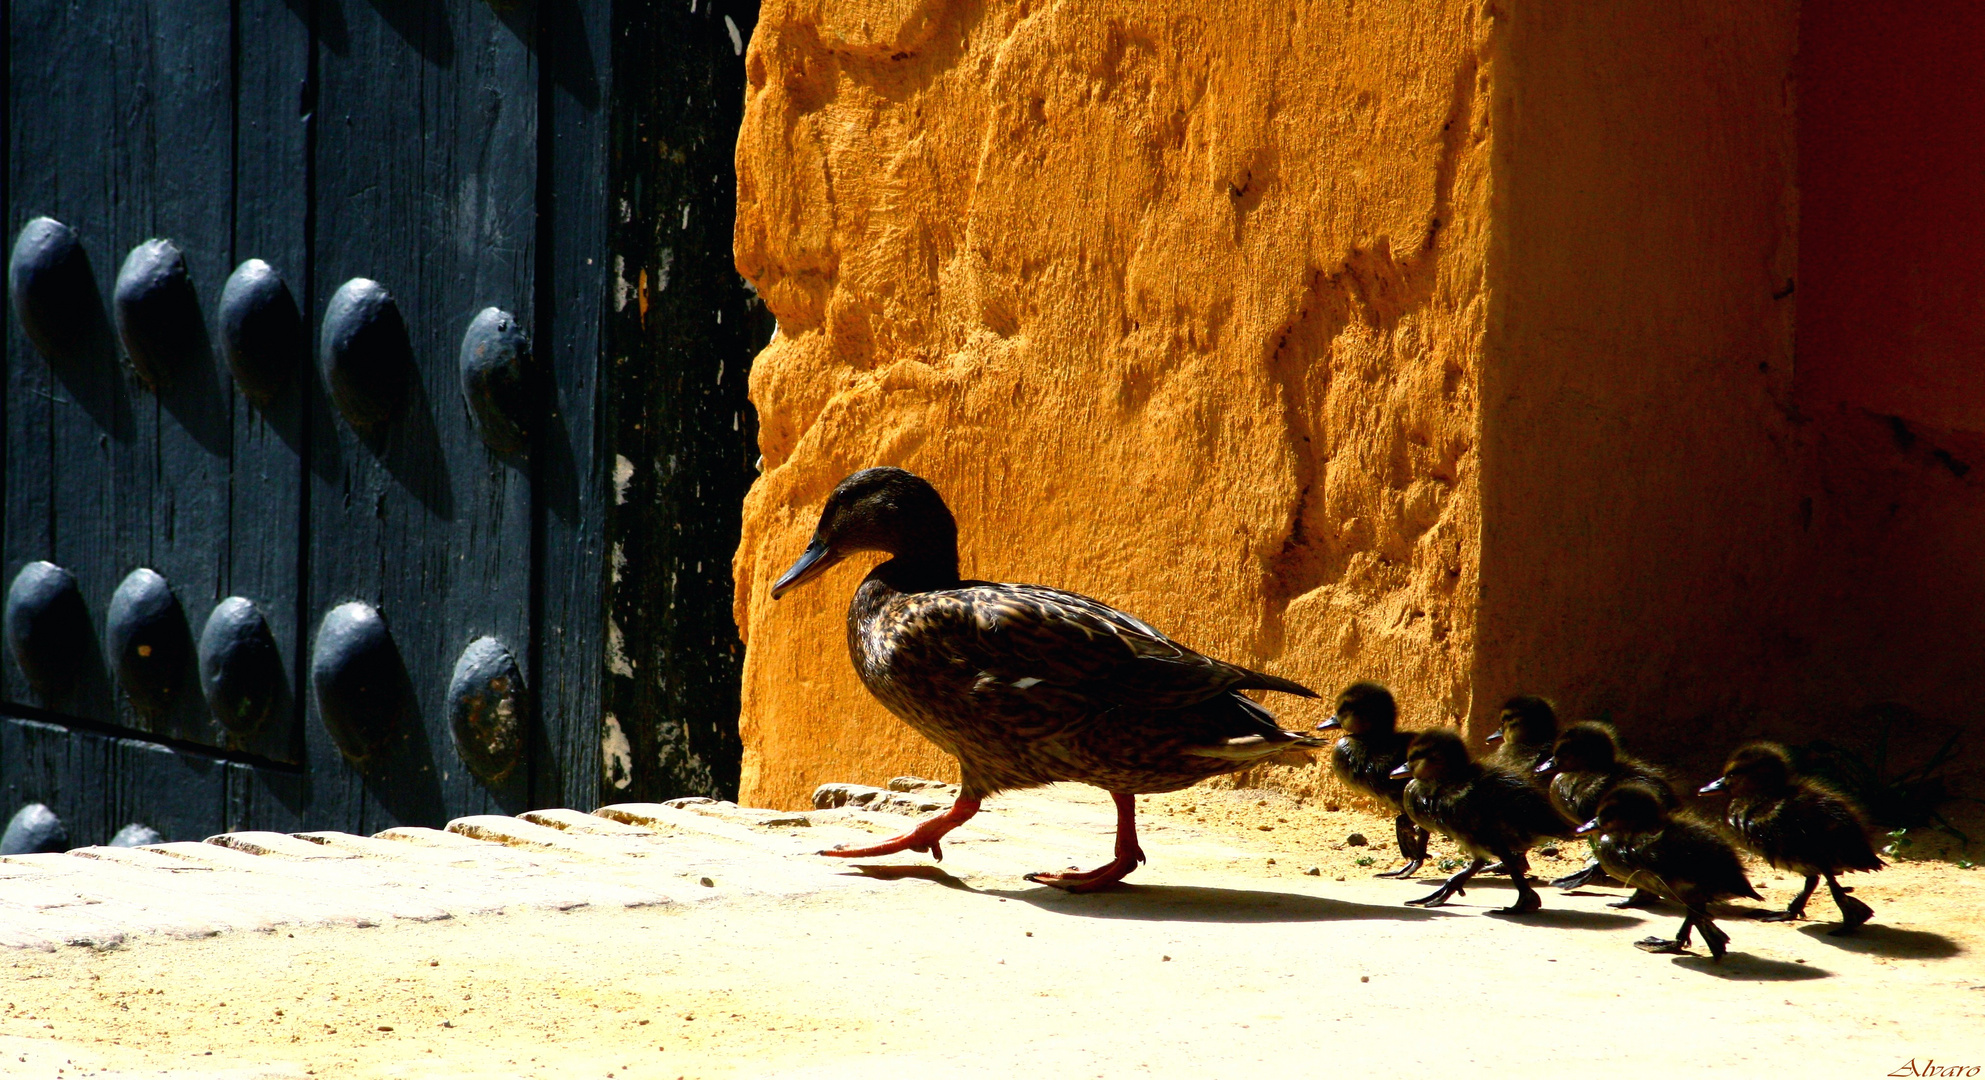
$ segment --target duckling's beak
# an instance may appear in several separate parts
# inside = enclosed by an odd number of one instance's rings
[[[771,587],[771,597],[776,600],[786,592],[815,578],[840,561],[842,556],[832,553],[828,543],[816,536],[799,558]]]
[[[1410,764],[1402,764],[1394,769],[1388,774],[1390,778],[1396,779],[1410,777],[1411,771]]]
[[[1535,766],[1533,772],[1540,775],[1554,772],[1558,767],[1554,756],[1546,759]]]
[[[1320,723],[1315,730],[1321,731],[1338,729],[1342,727],[1340,719],[1335,713]]]
[[[1574,835],[1586,835],[1598,830],[1600,826],[1598,819],[1594,818],[1575,828]]]
[[[1719,777],[1719,778],[1705,785],[1698,789],[1698,794],[1710,794],[1726,790],[1728,786],[1726,777]]]
[[[1499,728],[1492,731],[1485,736],[1485,742],[1493,743],[1503,739],[1503,731]]]

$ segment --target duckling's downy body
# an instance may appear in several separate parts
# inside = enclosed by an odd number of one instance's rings
[[[1532,778],[1536,766],[1550,756],[1558,731],[1558,721],[1553,704],[1543,697],[1523,695],[1508,699],[1501,708],[1498,727],[1487,734],[1485,741],[1495,745],[1485,763],[1512,770],[1527,779]],[[1538,777],[1533,781],[1542,787],[1548,782]]]
[[[1770,921],[1797,920],[1823,877],[1842,916],[1842,925],[1829,933],[1836,936],[1849,934],[1872,917],[1872,909],[1839,884],[1835,876],[1841,872],[1881,870],[1884,866],[1869,840],[1867,824],[1855,804],[1815,779],[1795,775],[1787,751],[1774,743],[1754,743],[1738,749],[1725,766],[1722,776],[1701,788],[1703,794],[1729,790],[1731,797],[1726,820],[1746,846],[1773,866],[1805,876],[1802,889],[1784,911],[1764,917]]]
[[[1405,760],[1412,735],[1397,730],[1397,705],[1389,689],[1375,682],[1358,682],[1339,695],[1333,715],[1322,723],[1317,730],[1342,729],[1344,734],[1333,747],[1331,761],[1334,774],[1343,782],[1384,800],[1396,813],[1395,830],[1400,853],[1408,861],[1401,867],[1375,876],[1409,878],[1425,863],[1429,834],[1407,816],[1402,802],[1408,779],[1391,775]]]
[[[1613,787],[1595,807],[1593,817],[1577,829],[1580,834],[1597,833],[1594,848],[1605,871],[1631,886],[1683,905],[1686,915],[1674,939],[1650,937],[1635,943],[1641,949],[1656,953],[1682,952],[1689,946],[1692,929],[1699,929],[1714,959],[1723,958],[1729,938],[1709,919],[1708,904],[1736,897],[1759,899],[1734,849],[1711,827],[1674,810],[1673,794],[1634,780]]]
[[[1447,880],[1438,891],[1407,903],[1433,907],[1462,892],[1467,882],[1493,859],[1499,861],[1518,891],[1517,901],[1501,913],[1522,914],[1538,910],[1542,902],[1527,881],[1527,853],[1541,838],[1571,836],[1574,826],[1553,808],[1546,794],[1525,775],[1491,763],[1472,761],[1461,738],[1449,730],[1422,731],[1411,740],[1406,763],[1395,770],[1395,776],[1412,776],[1404,795],[1406,812],[1421,826],[1447,835],[1472,857],[1472,863]]]
[[[868,857],[915,849],[941,859],[940,837],[975,814],[983,799],[999,791],[1072,780],[1111,791],[1119,813],[1116,859],[1096,871],[1028,875],[1031,881],[1081,892],[1119,880],[1145,859],[1136,842],[1133,794],[1172,791],[1294,749],[1321,747],[1322,741],[1280,729],[1271,713],[1237,691],[1259,688],[1316,697],[1299,684],[1210,658],[1178,644],[1147,624],[1088,597],[1042,586],[960,580],[954,519],[933,487],[904,469],[878,468],[854,473],[830,494],[811,544],[772,589],[775,599],[854,552],[881,551],[894,556],[873,569],[858,588],[847,616],[847,639],[853,665],[865,686],[883,705],[961,762],[961,794],[952,808],[909,833],[877,845],[824,852],[841,857]]]
[[[1615,733],[1609,725],[1588,721],[1570,725],[1559,735],[1548,758],[1535,767],[1536,774],[1549,777],[1549,790],[1554,806],[1571,821],[1584,822],[1593,818],[1603,797],[1623,783],[1641,783],[1654,792],[1665,810],[1679,806],[1680,801],[1667,774],[1658,768],[1621,753]],[[1574,890],[1592,883],[1601,876],[1601,866],[1596,859],[1581,870],[1550,882],[1555,887]],[[1655,897],[1649,891],[1637,889],[1632,896],[1611,906],[1622,907],[1641,906]]]

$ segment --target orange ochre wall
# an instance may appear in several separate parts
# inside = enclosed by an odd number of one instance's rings
[[[747,113],[739,141],[738,263],[780,323],[751,372],[764,456],[735,563],[737,620],[745,640],[743,802],[801,806],[819,782],[953,774],[951,763],[865,695],[846,660],[843,614],[865,565],[843,567],[775,604],[767,587],[804,546],[825,493],[854,468],[897,463],[931,478],[959,516],[966,574],[1071,587],[1138,613],[1195,647],[1332,691],[1357,677],[1386,679],[1412,725],[1463,724],[1478,735],[1505,695],[1552,694],[1572,716],[1606,715],[1656,752],[1703,759],[1728,735],[1799,727],[1809,714],[1880,691],[1945,700],[1906,663],[1818,671],[1868,646],[1833,623],[1870,597],[1870,566],[1902,574],[1884,538],[1905,517],[1918,549],[1955,574],[1967,545],[1934,523],[1945,488],[1976,486],[1939,462],[1959,436],[1917,435],[1906,451],[1865,392],[1826,391],[1829,421],[1809,401],[1803,309],[1816,285],[1801,208],[1810,118],[1799,110],[1816,4],[1650,0],[1600,5],[1413,1],[1385,6],[1238,0],[1214,14],[1197,3],[768,0],[748,53]],[[1332,787],[1319,766],[1268,766],[1243,779],[1308,794]],[[1898,468],[1915,486],[1886,522],[1870,518]],[[1270,701],[1296,729],[1322,719],[1321,705]],[[1910,363],[1935,370],[1927,345],[1975,332],[1917,333]],[[1831,341],[1844,371],[1871,345]],[[1946,646],[1917,661],[1954,667],[1961,650]]]

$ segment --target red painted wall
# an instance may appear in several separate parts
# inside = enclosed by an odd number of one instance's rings
[[[1843,403],[1945,429],[1985,432],[1985,5],[1973,0],[1910,0],[1904,4],[1806,0],[1801,11],[1797,94],[1800,213],[1796,385],[1801,405],[1815,409]]]

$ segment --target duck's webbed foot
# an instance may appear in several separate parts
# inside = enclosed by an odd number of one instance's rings
[[[1873,912],[1869,905],[1848,895],[1849,890],[1839,884],[1830,873],[1826,878],[1833,899],[1842,916],[1842,925],[1827,932],[1829,936],[1847,936],[1855,933],[1857,929],[1871,919]]]
[[[1553,887],[1568,891],[1582,888],[1603,877],[1604,873],[1596,859],[1590,859],[1580,870],[1553,880],[1548,883]]]
[[[922,822],[908,833],[871,845],[856,847],[845,845],[820,851],[820,855],[843,858],[863,858],[883,856],[904,851],[928,852],[934,860],[942,861],[941,838],[976,814],[982,800],[960,796],[949,810]]]
[[[1801,890],[1784,911],[1767,913],[1759,917],[1761,921],[1772,922],[1785,922],[1798,920],[1804,917],[1804,909],[1816,887],[1819,879],[1817,875],[1807,876]]]
[[[1095,891],[1121,880],[1147,859],[1136,841],[1133,796],[1126,794],[1112,793],[1118,812],[1118,830],[1115,859],[1104,866],[1092,871],[1079,871],[1072,867],[1063,872],[1038,872],[1024,875],[1028,881],[1075,893]]]
[[[1379,872],[1375,877],[1406,879],[1417,873],[1426,860],[1429,834],[1403,813],[1396,818],[1395,826],[1396,838],[1401,854],[1408,860],[1403,866],[1394,870]]]
[[[1651,936],[1634,942],[1635,947],[1649,953],[1662,954],[1685,954],[1688,950],[1686,944],[1676,939],[1667,939]]]
[[[1517,897],[1514,903],[1506,908],[1496,909],[1496,914],[1511,915],[1523,915],[1541,910],[1541,898],[1528,882],[1528,860],[1521,854],[1512,854],[1505,857],[1500,865],[1504,867],[1517,891]]]
[[[1650,907],[1660,899],[1657,895],[1644,889],[1635,888],[1628,896],[1616,901],[1609,902],[1606,906],[1617,909],[1625,909],[1646,908]]]
[[[1704,914],[1698,914],[1695,919],[1696,926],[1701,930],[1704,941],[1710,951],[1713,960],[1720,961],[1726,955],[1729,936],[1718,927]]]
[[[1436,891],[1426,896],[1404,902],[1409,906],[1432,907],[1443,906],[1452,896],[1465,895],[1465,885],[1476,873],[1481,872],[1486,865],[1486,861],[1478,858],[1445,881]]]

